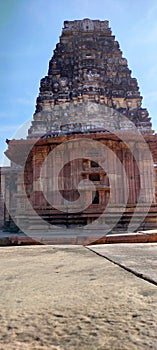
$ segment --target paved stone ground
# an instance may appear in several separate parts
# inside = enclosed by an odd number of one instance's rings
[[[157,349],[157,287],[127,271],[84,247],[78,246],[28,246],[24,247],[12,247],[0,248],[0,350],[32,350],[36,349],[41,350],[76,350],[139,350]],[[132,252],[125,245],[123,252],[129,259],[136,260]],[[115,245],[117,257],[119,245]],[[149,258],[148,271],[151,264]],[[125,254],[129,250],[129,255]],[[120,250],[122,255],[122,246]],[[147,259],[147,253],[144,258]]]
[[[140,275],[147,280],[157,285],[157,243],[149,243],[145,244],[141,243],[133,244],[122,244],[112,244],[96,245],[88,247],[93,251],[99,254],[124,267],[125,268],[130,270],[136,274]]]

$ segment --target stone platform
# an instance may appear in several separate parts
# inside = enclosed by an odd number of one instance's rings
[[[80,230],[77,235],[75,229],[71,230],[71,234],[66,234],[66,230],[57,230],[56,234],[45,232],[40,229],[40,233],[39,231],[33,233],[29,236],[23,233],[16,233],[6,232],[0,231],[0,246],[25,245],[51,244],[52,245],[61,244],[88,245],[108,244],[127,243],[153,243],[157,242],[157,230],[141,231],[134,233],[135,232],[125,233],[126,232],[115,234],[109,234],[104,236],[103,230],[97,232],[93,231],[84,233]]]
[[[15,350],[42,350],[105,350],[140,350],[157,349],[156,336],[157,304],[157,289],[156,285],[141,278],[139,274],[144,274],[156,283],[157,279],[155,264],[155,258],[157,254],[157,244],[103,245],[97,247],[67,246],[46,246],[10,247],[0,248],[0,330],[0,349]],[[118,263],[135,270],[133,273],[117,265]],[[98,253],[106,256],[101,256],[88,249],[93,249]],[[134,274],[138,272],[139,278]]]
[[[133,244],[128,244],[120,243],[122,244],[115,245],[111,244],[90,246],[89,249],[94,252],[108,260],[134,274],[139,277],[144,279],[156,285],[157,285],[157,243],[151,243],[145,244],[141,243]]]

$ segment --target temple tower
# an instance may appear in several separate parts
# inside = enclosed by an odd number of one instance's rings
[[[80,115],[76,116],[72,119],[72,106],[76,105],[80,106],[84,103],[93,103],[106,106],[122,114],[135,124],[142,133],[151,134],[152,132],[150,119],[147,110],[141,107],[142,97],[140,94],[137,80],[131,76],[131,71],[128,67],[127,61],[122,55],[119,45],[109,27],[109,22],[96,20],[84,19],[85,20],[65,21],[60,40],[49,63],[48,75],[41,80],[40,87],[40,92],[37,100],[36,109],[31,127],[28,133],[29,138],[38,137],[51,130],[59,129],[62,124],[70,124],[71,120],[76,122],[80,122]],[[112,119],[106,126],[112,126]],[[60,113],[63,108],[64,113]],[[113,125],[113,130],[115,129],[115,125]],[[68,111],[70,107],[70,114]]]
[[[97,222],[96,231],[109,232],[156,228],[157,224],[157,192],[155,188],[157,181],[157,136],[153,131],[148,111],[142,107],[142,99],[136,79],[132,76],[126,60],[123,56],[118,43],[111,31],[108,21],[84,19],[73,21],[65,21],[61,36],[49,64],[48,75],[41,79],[39,95],[36,102],[36,107],[31,126],[28,131],[27,139],[7,141],[8,147],[6,154],[12,162],[10,174],[14,179],[16,191],[16,208],[12,206],[11,200],[9,210],[17,226],[27,232],[43,232],[43,227],[50,232],[52,226],[69,229],[80,227],[86,237],[88,230],[86,226],[90,225],[90,235],[94,227],[94,223]],[[55,154],[55,158],[50,157],[51,153]],[[58,241],[53,235],[53,242]],[[7,198],[14,198],[11,191],[11,196]]]

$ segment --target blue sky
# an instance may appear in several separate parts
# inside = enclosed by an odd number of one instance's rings
[[[47,74],[48,64],[61,34],[64,20],[70,20],[87,18],[105,20],[109,20],[112,31],[118,41],[123,52],[123,57],[127,57],[129,67],[132,71],[132,76],[137,78],[141,92],[143,96],[143,107],[147,108],[152,118],[153,125],[153,129],[157,131],[157,20],[157,0],[74,0],[0,0],[0,76],[1,80],[0,89],[0,125],[1,129],[0,136],[0,164],[2,164],[3,152],[6,147],[5,139],[13,137],[14,133],[18,130],[19,126],[31,118],[35,109],[35,102],[38,95],[40,79]]]

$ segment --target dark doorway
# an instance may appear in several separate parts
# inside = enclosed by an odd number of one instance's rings
[[[99,204],[99,193],[97,190],[96,192],[92,192],[92,204]]]

